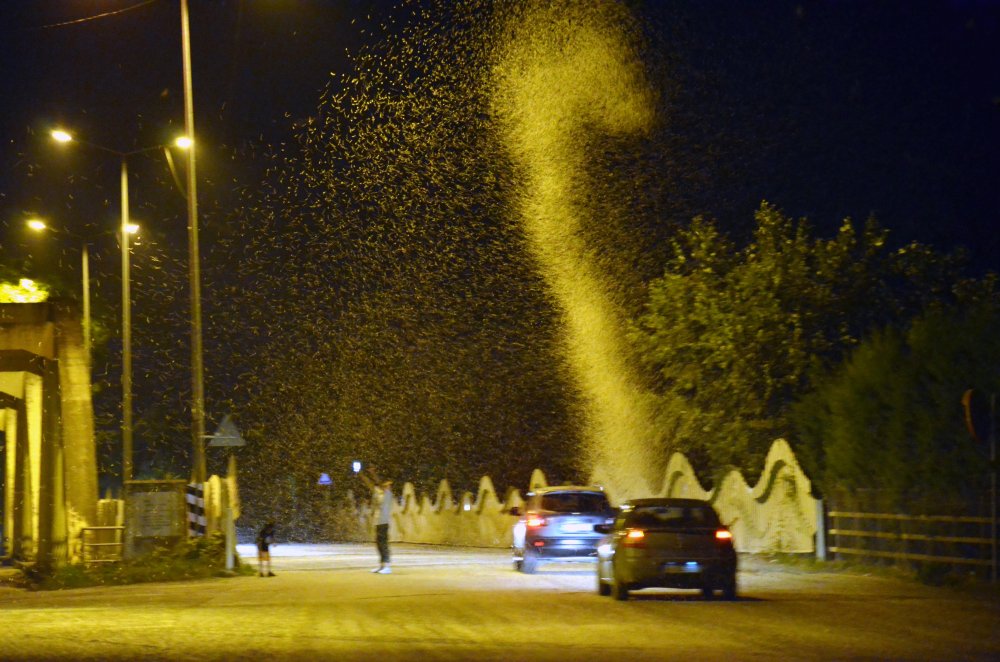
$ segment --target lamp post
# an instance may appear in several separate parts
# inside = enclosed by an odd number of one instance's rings
[[[122,403],[122,419],[123,465],[122,470],[123,490],[126,481],[133,480],[133,434],[132,379],[130,267],[129,236],[137,230],[137,226],[130,222],[129,213],[128,170],[128,157],[155,150],[166,149],[165,145],[158,145],[130,151],[119,151],[87,141],[77,139],[64,130],[53,130],[50,136],[59,143],[77,142],[100,151],[112,154],[120,159],[121,217],[120,233],[122,288]],[[183,138],[174,143],[180,147],[184,147]],[[89,287],[85,298],[89,299]]]
[[[85,238],[76,235],[63,229],[59,230],[51,228],[41,218],[32,218],[27,221],[27,226],[34,231],[39,232],[50,230],[64,234],[81,242],[81,266],[83,329],[84,345],[88,368],[91,363],[92,346],[90,293],[89,258],[89,241]],[[137,230],[137,226],[131,225],[129,229],[130,234]]]
[[[192,425],[192,439],[194,456],[193,483],[203,483],[206,479],[204,411],[203,366],[199,241],[198,234],[195,153],[193,148],[188,150],[187,187],[189,256],[189,279],[191,307]],[[188,0],[181,0],[182,64],[184,90],[185,132],[192,141],[195,135],[194,126],[191,56]]]

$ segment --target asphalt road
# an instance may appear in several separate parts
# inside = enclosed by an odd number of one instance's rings
[[[125,660],[517,660],[910,659],[915,660],[1000,659],[1000,601],[882,576],[801,571],[753,558],[742,559],[741,597],[737,602],[708,601],[691,591],[646,590],[624,604],[596,595],[592,566],[548,566],[532,577],[514,572],[504,551],[395,545],[393,575],[372,575],[374,549],[369,545],[279,546],[274,551],[275,578],[246,577],[47,592],[0,588],[0,659]]]

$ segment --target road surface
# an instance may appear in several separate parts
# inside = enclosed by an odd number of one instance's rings
[[[394,545],[393,575],[371,574],[376,552],[371,545],[279,545],[273,549],[275,578],[244,577],[45,592],[0,588],[0,660],[317,660],[638,660],[909,659],[913,660],[1000,659],[1000,602],[886,577],[796,570],[754,558],[743,559],[738,602],[706,601],[696,591],[638,591],[626,604],[596,595],[592,566],[545,566],[534,576],[513,572],[505,551]],[[240,547],[244,558],[252,558],[252,547]]]

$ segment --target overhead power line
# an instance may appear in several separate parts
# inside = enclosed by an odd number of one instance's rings
[[[145,6],[158,1],[156,0],[145,0],[144,2],[121,9],[78,19],[40,26],[33,29],[46,29],[74,25],[122,14]]]

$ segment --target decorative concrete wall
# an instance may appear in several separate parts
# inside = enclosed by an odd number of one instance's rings
[[[653,496],[700,498],[712,502],[724,523],[732,529],[737,549],[742,552],[769,552],[810,553],[815,551],[818,501],[811,496],[811,483],[802,471],[787,442],[780,439],[774,442],[766,458],[764,470],[752,488],[738,471],[728,473],[714,490],[704,490],[687,460],[682,454],[674,454],[668,464],[661,490],[651,493],[642,487],[641,479],[628,484],[602,483],[602,470],[595,470],[592,482],[603,487],[614,505],[628,499]],[[442,480],[434,496],[418,495],[410,483],[405,484],[396,504],[390,534],[393,540],[405,542],[486,547],[505,547],[511,545],[511,529],[517,518],[507,514],[510,508],[525,503],[519,491],[513,488],[500,497],[489,477],[483,477],[475,494],[468,492],[455,496],[447,482]],[[374,525],[370,502],[362,502],[357,508],[363,529],[371,531]],[[547,486],[544,474],[536,468],[530,479],[530,489]]]
[[[815,537],[817,529],[819,501],[811,496],[812,487],[787,442],[779,438],[772,445],[766,457],[763,471],[754,486],[749,486],[742,474],[735,470],[728,473],[712,491],[703,488],[686,458],[677,452],[670,458],[661,489],[653,494],[644,493],[639,480],[629,484],[603,484],[613,502],[648,496],[697,498],[710,501],[719,513],[721,519],[732,530],[737,550],[745,552],[774,552],[805,553],[815,551]],[[594,481],[602,485],[602,474],[599,468],[594,474]]]

